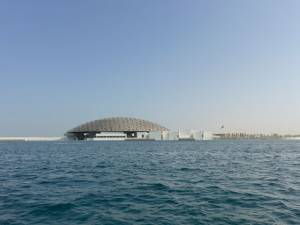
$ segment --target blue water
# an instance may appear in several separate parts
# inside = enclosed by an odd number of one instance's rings
[[[209,141],[207,142],[0,142],[0,224],[141,224],[300,224],[300,141]]]

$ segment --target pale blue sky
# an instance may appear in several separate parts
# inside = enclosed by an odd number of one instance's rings
[[[300,0],[209,0],[205,1],[177,0],[93,0],[78,1],[70,0],[33,1],[1,0],[0,8],[0,136],[62,135],[64,131],[86,121],[109,116],[131,116],[146,119],[160,123],[172,129],[203,129],[216,131],[223,123],[227,131],[300,133]]]

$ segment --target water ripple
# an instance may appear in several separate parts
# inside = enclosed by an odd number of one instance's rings
[[[179,224],[300,224],[300,141],[252,141],[175,142],[68,142],[0,143],[0,224]]]

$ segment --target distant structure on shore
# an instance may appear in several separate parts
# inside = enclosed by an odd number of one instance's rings
[[[253,134],[237,132],[226,132],[222,131],[218,132],[212,132],[196,130],[180,130],[172,131],[161,125],[145,120],[127,117],[110,117],[112,118],[107,118],[96,120],[82,124],[66,132],[64,137],[0,137],[0,141],[56,141],[73,140],[96,141],[145,141],[149,140],[168,141],[183,141],[206,140],[214,140],[218,139],[221,140],[260,139],[279,139],[300,140],[300,135],[281,135],[276,133],[266,134]],[[220,126],[222,130],[225,126]]]
[[[294,135],[288,134],[284,135],[275,133],[267,134],[254,134],[248,133],[236,132],[234,133],[214,133],[214,136],[218,139],[288,139],[295,140],[300,139],[300,135]]]
[[[118,141],[125,140],[129,141],[138,140],[144,141],[149,140],[166,140],[172,141],[176,140],[180,141],[199,140],[232,139],[230,140],[243,139],[299,139],[300,135],[280,135],[275,133],[269,134],[254,134],[235,132],[237,133],[221,132],[213,132],[194,130],[182,130],[172,131],[167,128],[156,123],[140,119],[124,117],[114,117],[110,118],[107,118],[91,121],[78,126],[70,130],[65,133],[66,138],[70,140],[104,141],[111,141],[115,140]]]
[[[65,134],[69,139],[80,140],[140,140],[144,140],[148,139],[150,132],[161,132],[168,131],[168,129],[158,124],[148,121],[134,118],[124,117],[114,117],[110,118],[106,118],[93,121],[85,123],[74,128],[70,130]]]
[[[155,123],[148,121],[140,119],[124,117],[115,117],[113,118],[106,118],[93,121],[85,123],[74,128],[68,131],[65,135],[68,139],[75,140],[89,140],[93,141],[112,140],[176,140],[205,140],[212,139],[213,137],[212,133],[207,132],[195,131],[171,131],[167,128]]]

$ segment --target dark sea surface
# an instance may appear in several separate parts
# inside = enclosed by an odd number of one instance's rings
[[[264,141],[246,140],[240,141],[163,142],[0,142],[0,224],[61,224],[202,224],[300,224],[300,141]]]

